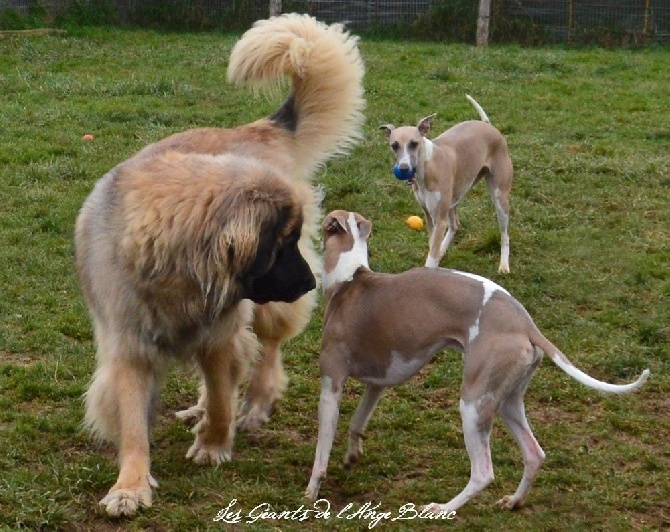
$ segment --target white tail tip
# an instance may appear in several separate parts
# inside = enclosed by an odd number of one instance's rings
[[[632,392],[638,389],[645,383],[648,378],[650,373],[649,369],[645,369],[637,380],[631,383],[622,385],[612,384],[600,381],[588,375],[580,370],[558,353],[554,353],[551,357],[554,362],[564,371],[569,375],[584,385],[603,392],[617,394],[623,394]]]

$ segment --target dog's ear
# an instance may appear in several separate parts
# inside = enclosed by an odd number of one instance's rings
[[[392,132],[395,128],[396,127],[392,124],[385,124],[378,127],[381,129],[385,130],[387,137],[390,137]]]
[[[417,124],[417,128],[422,136],[426,136],[430,130],[431,125],[430,120],[436,116],[436,112],[432,114],[427,116],[419,120]]]
[[[342,215],[338,213],[331,213],[327,215],[323,222],[323,229],[325,233],[330,234],[347,233],[346,224],[346,218]]]
[[[372,222],[362,217],[358,222],[358,227],[360,235],[364,240],[368,240],[371,234],[372,230]]]

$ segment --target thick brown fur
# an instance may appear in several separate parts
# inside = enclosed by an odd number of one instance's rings
[[[345,152],[359,137],[364,104],[362,82],[364,70],[355,39],[339,25],[325,26],[309,16],[291,14],[258,22],[236,44],[230,57],[228,81],[258,87],[278,84],[288,76],[293,92],[282,108],[270,117],[232,129],[204,128],[181,132],[149,146],[102,177],[87,200],[78,218],[75,238],[79,278],[94,321],[98,366],[86,396],[86,423],[100,437],[119,445],[120,475],[101,503],[111,515],[132,515],[140,506],[150,506],[155,482],[150,474],[149,429],[152,408],[164,369],[171,359],[195,359],[203,376],[203,386],[199,404],[179,416],[195,418],[195,441],[186,456],[199,463],[217,464],[230,458],[234,433],[237,390],[248,366],[260,350],[262,357],[253,369],[239,427],[253,429],[267,420],[286,383],[279,350],[283,341],[299,333],[308,322],[316,297],[315,289],[291,303],[278,302],[256,305],[243,298],[240,275],[251,267],[262,235],[266,235],[284,212],[289,215],[274,237],[280,247],[297,222],[302,224],[298,248],[318,281],[322,267],[313,246],[319,222],[319,196],[309,182],[318,166],[334,155]]]

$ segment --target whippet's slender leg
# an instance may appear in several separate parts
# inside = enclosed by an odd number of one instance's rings
[[[344,464],[348,466],[358,462],[363,453],[362,445],[361,441],[374,410],[378,403],[384,388],[379,386],[368,384],[364,394],[350,423],[349,430],[349,443],[347,452],[344,459]]]
[[[455,207],[452,207],[449,211],[448,215],[449,221],[449,225],[447,233],[442,242],[440,246],[440,256],[444,256],[456,233],[459,227],[459,222],[457,212]]]
[[[520,448],[522,453],[524,464],[524,473],[515,493],[504,497],[496,503],[510,510],[521,507],[544,460],[545,454],[535,438],[527,421],[523,400],[525,392],[533,372],[534,368],[512,393],[501,404],[498,411]]]
[[[489,442],[492,425],[493,417],[495,411],[492,404],[479,404],[480,400],[467,402],[461,399],[460,406],[465,444],[471,463],[471,475],[468,483],[461,493],[445,504],[431,503],[425,508],[433,512],[444,512],[448,513],[459,508],[487,486],[494,480],[494,475]]]
[[[509,273],[509,253],[510,251],[508,229],[509,217],[509,193],[511,182],[500,184],[493,181],[490,177],[487,181],[487,185],[494,204],[501,237],[501,255],[499,267],[499,272],[504,273]],[[507,171],[511,172],[511,168]]]
[[[440,252],[440,244],[448,228],[447,220],[439,218],[435,222],[432,231],[429,236],[429,252],[425,264],[426,267],[438,267],[441,259],[443,255]]]
[[[451,202],[451,198],[446,196],[440,197],[434,194],[430,197],[431,203],[427,204],[427,208],[433,215],[434,226],[429,238],[429,253],[425,263],[425,267],[438,267],[449,243],[453,237],[455,230],[453,219],[455,212],[452,214]]]
[[[428,209],[424,206],[425,207],[422,207],[426,221],[426,225],[427,231],[429,236],[432,235],[434,224],[432,217]]]
[[[304,496],[311,500],[316,500],[321,481],[326,475],[329,458],[336,431],[339,414],[339,407],[344,379],[338,382],[333,381],[329,376],[322,376],[321,381],[321,392],[318,410],[319,428],[315,459],[311,476]]]

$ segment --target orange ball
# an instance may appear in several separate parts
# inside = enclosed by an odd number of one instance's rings
[[[418,231],[423,229],[423,224],[424,226],[423,220],[418,216],[414,215],[407,217],[406,223],[410,228]]]

